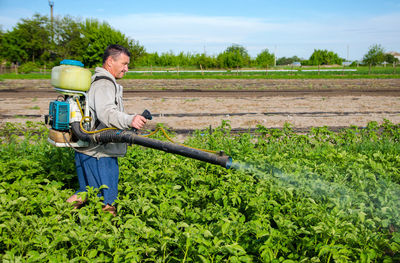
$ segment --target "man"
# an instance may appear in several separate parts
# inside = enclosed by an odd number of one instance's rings
[[[95,73],[92,78],[92,84],[88,93],[90,113],[92,118],[92,127],[98,130],[107,127],[114,127],[118,129],[123,129],[132,128],[141,129],[147,121],[142,115],[131,115],[124,113],[124,109],[122,101],[122,94],[123,88],[116,83],[116,79],[121,79],[128,70],[128,65],[130,61],[130,53],[125,47],[118,45],[111,45],[106,48],[103,57],[103,66],[95,68]],[[125,156],[127,149],[126,143],[109,143],[93,145],[75,152],[75,161],[79,184],[79,190],[66,201],[72,203],[76,209],[81,206],[84,202],[77,194],[80,192],[85,192],[87,186],[98,188],[102,185],[107,185],[108,188],[101,190],[101,194],[104,198],[104,205],[103,210],[116,215],[115,208],[113,204],[117,197],[118,191],[118,186],[119,170],[117,157]]]

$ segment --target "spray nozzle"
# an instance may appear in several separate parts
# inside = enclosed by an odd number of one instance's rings
[[[142,116],[146,118],[148,120],[152,120],[152,116],[149,110],[145,109],[141,115]],[[136,133],[137,131],[137,129],[135,128],[131,128],[130,130]]]
[[[145,109],[141,115],[147,119],[150,120],[152,120],[152,116],[150,112],[146,109]]]

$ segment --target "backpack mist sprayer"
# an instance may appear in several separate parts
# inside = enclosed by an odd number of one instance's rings
[[[135,144],[203,161],[214,164],[219,165],[228,169],[232,167],[232,158],[224,154],[222,151],[217,154],[211,153],[204,150],[192,148],[184,145],[152,139],[138,135],[136,129],[122,130],[114,128],[107,128],[99,130],[92,130],[91,123],[92,116],[90,116],[88,95],[87,93],[91,84],[91,73],[88,69],[84,69],[81,62],[73,60],[63,60],[60,64],[52,69],[51,83],[60,94],[56,100],[50,102],[49,109],[49,114],[45,116],[45,123],[51,126],[48,141],[57,147],[72,147],[77,149],[89,146],[89,143],[124,143]],[[148,119],[152,119],[151,113],[146,110],[141,115]]]

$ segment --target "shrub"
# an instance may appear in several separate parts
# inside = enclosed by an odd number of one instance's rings
[[[30,73],[35,71],[39,71],[39,67],[36,63],[32,62],[28,62],[24,64],[19,67],[19,72],[24,73]]]

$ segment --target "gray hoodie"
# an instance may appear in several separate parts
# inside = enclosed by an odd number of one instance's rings
[[[135,115],[131,115],[124,113],[124,108],[122,99],[123,93],[123,87],[116,83],[114,76],[102,67],[96,67],[95,73],[92,77],[92,82],[96,76],[105,76],[109,77],[114,81],[115,85],[109,80],[105,79],[101,79],[93,82],[88,93],[90,114],[92,118],[91,126],[93,129],[97,118],[103,125],[100,126],[113,127],[120,129],[125,129],[129,128]],[[97,145],[93,144],[86,148],[80,148],[79,151],[83,153],[97,158],[104,157],[120,157],[125,155],[127,150],[127,143],[108,143]]]

